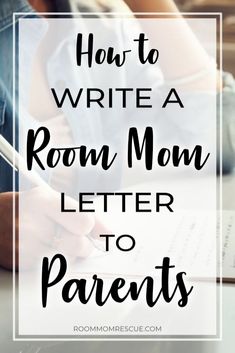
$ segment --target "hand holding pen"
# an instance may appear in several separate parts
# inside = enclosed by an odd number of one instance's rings
[[[81,214],[62,214],[60,211],[60,194],[54,190],[34,171],[29,172],[23,159],[4,138],[0,134],[0,150],[2,155],[13,167],[21,172],[35,187],[27,191],[20,192],[20,200],[19,199],[19,193],[15,193],[15,201],[16,207],[20,203],[20,229],[19,226],[19,221],[18,206],[16,209],[15,216],[16,242],[16,256],[19,250],[19,245],[24,252],[24,267],[31,267],[32,263],[35,263],[35,258],[48,255],[55,251],[64,253],[64,255],[68,255],[71,260],[75,260],[78,257],[85,257],[89,255],[94,248],[100,249],[99,232],[103,233],[107,232],[101,223],[97,221],[93,215],[85,213]],[[71,208],[77,207],[77,201],[69,197],[68,201]],[[9,224],[12,223],[12,212],[9,212]],[[22,235],[18,243],[18,229]],[[9,203],[9,209],[12,209],[12,198]],[[11,250],[11,245],[7,247]],[[10,268],[9,263],[6,267]]]

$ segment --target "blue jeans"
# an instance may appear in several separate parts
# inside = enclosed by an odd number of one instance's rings
[[[13,82],[13,53],[12,49],[13,37],[12,12],[17,12],[32,11],[26,0],[1,0],[0,5],[0,46],[1,50],[0,61],[0,133],[13,145],[13,108],[12,104]],[[13,172],[12,167],[8,165],[4,159],[0,156],[0,192],[4,192],[13,190]],[[15,142],[16,148],[18,148],[17,133]],[[17,187],[17,177],[16,179],[16,189]],[[17,123],[17,116],[16,118],[16,125]]]

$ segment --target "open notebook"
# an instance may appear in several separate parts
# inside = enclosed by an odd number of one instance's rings
[[[161,254],[165,254],[171,258],[173,263],[179,269],[184,270],[185,266],[187,267],[191,258],[192,267],[190,268],[191,278],[197,280],[203,279],[205,280],[216,277],[215,267],[210,261],[215,261],[215,253],[216,243],[214,238],[207,237],[208,232],[213,231],[210,227],[210,222],[207,222],[208,215],[203,216],[203,214],[188,217],[183,214],[181,218],[177,216],[175,220],[169,226],[172,232],[172,237],[169,241],[164,249],[161,249]],[[103,252],[100,250],[95,249],[93,253],[90,257],[84,260],[80,260],[77,269],[83,273],[90,274],[95,272],[104,276],[121,275],[125,276],[136,277],[146,274],[146,269],[153,269],[153,264],[152,260],[156,248],[161,243],[155,242],[156,234],[151,233],[148,239],[152,247],[146,247],[146,237],[140,237],[136,251],[125,257],[117,251]],[[222,264],[223,282],[231,283],[235,283],[235,211],[222,211],[222,239],[221,244],[222,256],[217,255],[218,262],[222,258]],[[208,263],[208,271],[203,278],[200,277],[207,265]],[[202,263],[202,268],[198,271],[197,263]],[[219,233],[216,238],[219,244]],[[159,257],[156,251],[156,258],[160,258]],[[146,267],[141,266],[144,262]],[[155,273],[148,273],[151,275]]]
[[[235,283],[235,211],[223,211],[222,231],[223,235],[222,248],[222,255],[223,263],[222,261],[223,267],[222,265],[223,278],[223,282],[228,283]]]

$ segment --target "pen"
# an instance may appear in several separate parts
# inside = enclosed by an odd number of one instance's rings
[[[33,170],[29,172],[27,168],[25,160],[20,155],[6,139],[0,134],[0,153],[9,165],[11,165],[13,169],[23,172],[21,173],[36,185],[50,188],[50,186]]]

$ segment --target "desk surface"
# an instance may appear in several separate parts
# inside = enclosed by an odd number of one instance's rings
[[[235,336],[235,285],[229,285],[227,284],[223,286],[223,338],[222,342],[158,342],[154,343],[150,342],[85,342],[69,342],[60,344],[47,342],[32,342],[32,344],[27,342],[12,342],[12,274],[6,271],[0,270],[0,281],[1,285],[0,298],[0,342],[1,352],[6,353],[64,353],[66,350],[68,353],[79,352],[87,353],[96,352],[109,353],[111,349],[113,353],[120,352],[120,348],[125,352],[133,351],[137,353],[189,353],[230,353],[234,352]],[[223,209],[235,210],[235,183],[235,177],[229,176],[224,178],[223,183]]]

